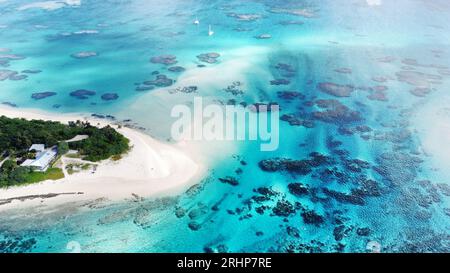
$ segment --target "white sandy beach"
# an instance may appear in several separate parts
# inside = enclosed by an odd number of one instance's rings
[[[428,155],[433,157],[432,160],[435,166],[441,169],[446,169],[450,160],[450,145],[449,147],[450,139],[450,99],[448,99],[444,96],[441,96],[435,99],[422,106],[417,108],[415,115],[411,122],[416,130],[422,146],[423,152]]]
[[[46,181],[31,185],[6,189],[0,189],[0,200],[33,195],[38,195],[66,193],[84,193],[80,194],[61,195],[51,198],[39,198],[23,201],[15,200],[8,204],[1,205],[0,210],[22,206],[30,206],[43,203],[47,205],[58,204],[65,202],[94,199],[104,197],[112,201],[118,201],[130,198],[134,195],[142,197],[153,197],[178,194],[199,181],[204,171],[202,164],[193,159],[198,157],[190,155],[196,152],[187,145],[167,144],[158,141],[145,134],[133,129],[123,127],[119,130],[117,125],[111,125],[130,140],[131,150],[118,161],[107,160],[100,163],[94,174],[90,171],[84,171],[67,176],[63,179],[55,181]],[[95,119],[85,114],[53,114],[36,110],[21,109],[5,106],[0,106],[0,115],[29,119],[55,120],[64,123],[76,120],[86,120],[95,125],[106,126],[108,121],[101,119]]]

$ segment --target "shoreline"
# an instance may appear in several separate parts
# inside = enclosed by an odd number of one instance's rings
[[[117,128],[120,123],[116,123],[93,117],[86,113],[72,113],[68,114],[52,113],[36,109],[24,109],[1,105],[0,114],[10,118],[19,118],[56,121],[67,124],[68,122],[77,120],[88,121],[93,125],[103,127],[109,125],[130,140],[130,151],[122,156],[121,160],[115,161],[110,159],[99,162],[95,173],[88,171],[79,172],[59,180],[49,180],[29,185],[0,189],[0,201],[10,199],[11,201],[0,206],[1,210],[37,205],[56,205],[69,202],[92,200],[100,198],[106,198],[110,201],[122,201],[135,196],[144,197],[160,197],[180,194],[199,181],[205,172],[204,164],[199,163],[200,156],[196,155],[196,151],[184,143],[180,144],[171,144],[163,143],[141,132],[127,127]],[[22,198],[29,196],[49,196],[55,196],[50,198]],[[80,193],[71,195],[67,194],[73,192]]]

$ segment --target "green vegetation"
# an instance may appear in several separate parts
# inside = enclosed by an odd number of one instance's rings
[[[12,119],[2,116],[0,119],[0,151],[10,150],[17,151],[27,150],[33,143],[45,144],[46,147],[50,147],[58,144],[59,141],[63,141],[74,137],[82,132],[85,126],[80,122],[71,124],[70,126],[62,124],[57,122],[37,120],[30,121],[23,119]]]
[[[122,155],[120,154],[118,155],[114,155],[110,158],[114,161],[118,161],[122,159]]]
[[[27,184],[39,182],[47,180],[56,180],[64,178],[64,174],[60,168],[50,168],[45,172],[28,172],[25,176],[26,181],[25,183]]]
[[[98,161],[110,158],[112,156],[116,156],[121,154],[125,152],[129,149],[129,141],[125,137],[118,133],[113,128],[109,126],[100,129],[91,126],[86,128],[82,133],[90,136],[88,138],[80,141],[68,143],[71,149],[78,150],[85,160],[92,161]]]
[[[67,153],[69,154],[65,154],[65,157],[69,158],[80,159],[81,157],[82,156],[78,153]]]
[[[4,187],[11,186],[26,182],[25,174],[30,171],[27,168],[18,167],[18,166],[15,160],[9,159],[4,162],[0,168],[0,187]]]
[[[59,142],[57,148],[58,152],[58,156],[59,154],[60,156],[66,154],[69,150],[69,146],[67,142],[63,141],[61,142]]]
[[[61,169],[57,168],[50,168],[45,172],[34,172],[31,168],[18,166],[15,160],[8,160],[3,163],[0,169],[0,187],[8,187],[12,186],[29,184],[39,182],[46,180],[57,180],[65,177]]]
[[[49,168],[45,173],[39,173],[28,167],[19,167],[20,163],[27,159],[34,159],[36,155],[35,151],[27,151],[32,144],[45,144],[45,148],[56,146],[58,149],[58,156],[68,153],[69,149],[78,150],[78,156],[84,160],[93,161],[99,161],[113,157],[120,158],[120,155],[129,150],[129,140],[109,126],[102,128],[98,128],[86,122],[79,121],[71,122],[67,125],[58,122],[38,120],[13,119],[2,116],[0,118],[0,154],[2,158],[10,157],[0,167],[0,187],[4,187],[22,184],[32,183],[48,179],[59,179],[64,177],[62,171],[56,168]],[[73,138],[78,135],[86,135],[89,137],[79,141],[67,143],[66,141]]]

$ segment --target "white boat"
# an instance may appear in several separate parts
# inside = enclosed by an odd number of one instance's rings
[[[214,30],[213,32],[210,24],[209,27],[208,36],[210,36],[214,35]]]
[[[193,23],[196,25],[199,25],[200,23],[197,17]]]

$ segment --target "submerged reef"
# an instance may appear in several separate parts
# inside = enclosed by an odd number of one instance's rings
[[[169,89],[169,93],[173,94],[181,92],[181,93],[185,93],[187,94],[192,93],[196,93],[198,89],[198,87],[196,86],[186,86],[184,87],[180,87],[170,90]]]
[[[259,167],[264,171],[269,172],[286,172],[303,175],[309,174],[313,170],[311,169],[320,165],[325,165],[329,164],[333,161],[330,157],[317,153],[311,153],[309,159],[297,160],[286,158],[276,158],[263,160],[258,163]]]
[[[296,196],[301,196],[308,195],[309,193],[309,187],[308,187],[301,183],[291,183],[288,185],[288,189],[290,193]]]
[[[0,70],[0,81],[3,81],[10,78],[13,74],[14,75],[18,73],[16,71],[8,70]]]
[[[82,51],[84,52],[79,52],[71,54],[71,57],[77,59],[84,59],[93,57],[98,56],[98,53],[93,51]]]
[[[339,124],[358,122],[363,120],[361,115],[358,111],[354,111],[349,108],[338,101],[333,99],[329,100],[322,100],[324,99],[315,101],[315,104],[320,108],[326,111],[317,111],[312,113],[313,118],[322,121],[330,123]]]
[[[96,95],[96,92],[94,91],[84,89],[80,89],[75,91],[74,91],[69,94],[69,95],[78,99],[87,99],[92,96]]]
[[[34,69],[36,70],[28,69],[27,70],[23,70],[22,73],[27,74],[37,74],[42,72],[42,70]]]
[[[270,39],[273,37],[269,34],[267,33],[263,33],[265,34],[261,34],[254,37],[257,39],[262,40]]]
[[[438,75],[427,74],[425,73],[414,71],[401,71],[396,73],[397,79],[398,81],[406,83],[415,86],[419,88],[429,88],[431,84],[439,84],[442,79],[442,77]]]
[[[119,97],[120,96],[116,93],[106,93],[101,96],[101,98],[102,100],[109,101],[117,100]]]
[[[144,82],[145,85],[152,85],[156,87],[166,87],[171,86],[174,82],[175,81],[169,78],[166,75],[160,74],[155,76],[157,77],[153,80]]]
[[[34,238],[28,238],[20,236],[14,235],[7,235],[4,239],[0,239],[0,253],[24,253],[31,252],[37,243],[37,240]]]
[[[269,12],[274,13],[286,14],[290,15],[299,16],[306,18],[312,18],[317,16],[317,14],[313,10],[306,8],[297,8],[299,9],[293,8],[276,7],[269,9]]]
[[[199,60],[199,61],[211,64],[217,63],[220,56],[220,54],[215,52],[211,52],[209,53],[204,53],[197,56],[197,57]]]
[[[11,79],[10,80],[15,77],[18,73],[17,71],[10,70],[6,70],[2,69],[1,71],[0,69],[0,81],[3,81],[7,79]]]
[[[219,179],[220,182],[234,186],[240,185],[239,184],[238,180],[234,177],[230,176],[226,176],[228,177],[220,178]]]
[[[336,97],[350,97],[352,93],[355,89],[355,87],[351,85],[342,85],[334,83],[329,82],[325,82],[323,83],[319,83],[317,86],[318,89],[323,92]]]
[[[172,72],[178,72],[176,73],[180,72],[184,72],[186,69],[184,67],[180,66],[171,66],[173,67],[169,67],[168,70]]]
[[[225,88],[224,91],[233,95],[236,96],[244,94],[244,91],[242,89],[243,84],[237,80],[230,85]]]
[[[175,59],[178,58],[174,55],[161,55],[159,56],[151,57],[150,62],[156,64],[173,65],[177,63],[178,61]]]
[[[247,13],[249,14],[240,13],[236,13],[232,12],[227,14],[228,17],[236,18],[239,21],[249,22],[258,20],[262,18],[264,17],[260,14],[255,14]]]

